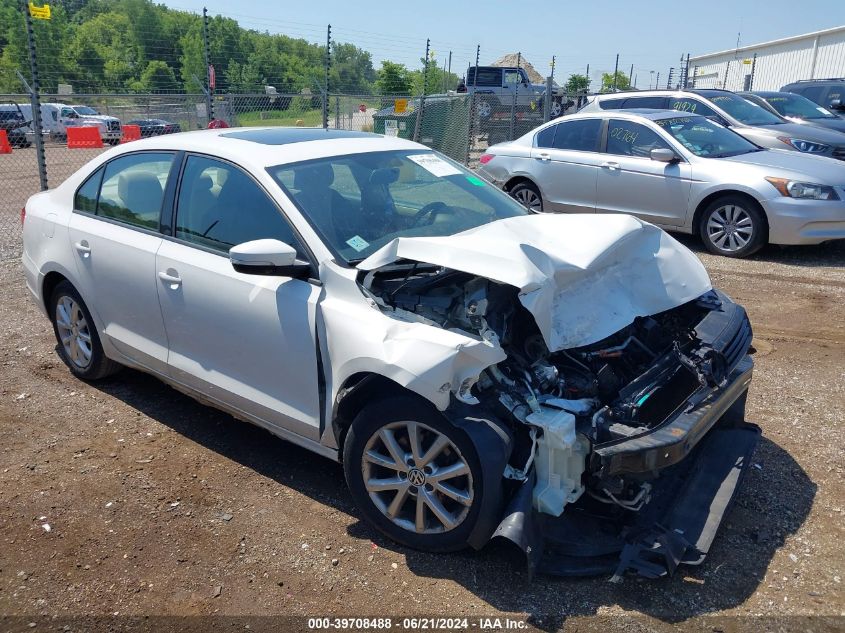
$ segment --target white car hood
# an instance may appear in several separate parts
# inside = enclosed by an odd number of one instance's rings
[[[361,262],[358,269],[374,270],[400,259],[419,261],[466,272],[519,288],[519,300],[534,317],[550,351],[579,347],[599,341],[629,325],[636,317],[656,314],[697,298],[713,287],[702,264],[694,254],[659,228],[627,215],[563,215],[539,214],[504,219],[451,236],[396,238]]]

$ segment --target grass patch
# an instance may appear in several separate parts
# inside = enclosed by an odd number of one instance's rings
[[[322,126],[322,109],[308,109],[310,110],[288,111],[265,111],[262,119],[262,113],[258,111],[238,113],[236,116],[238,126],[296,126],[298,121],[302,121],[301,125],[308,127],[318,127]]]

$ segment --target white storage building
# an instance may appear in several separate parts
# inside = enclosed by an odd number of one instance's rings
[[[810,33],[690,58],[690,81],[698,88],[724,88],[735,91],[751,89],[758,90],[778,90],[784,85],[798,80],[845,77],[845,25]]]

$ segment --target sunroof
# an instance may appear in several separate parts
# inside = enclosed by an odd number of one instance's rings
[[[303,142],[349,138],[364,138],[375,137],[379,135],[362,132],[342,130],[317,128],[287,127],[279,127],[275,128],[268,128],[241,130],[224,133],[219,136],[223,137],[232,138],[268,145],[280,145]]]

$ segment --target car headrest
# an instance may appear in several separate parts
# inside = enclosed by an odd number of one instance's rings
[[[118,178],[118,195],[127,209],[131,212],[140,216],[157,214],[161,206],[163,190],[160,181],[153,173],[139,171],[135,172],[122,172]]]
[[[386,185],[394,183],[398,180],[400,171],[398,168],[380,168],[374,170],[371,174],[368,180],[368,185]]]

